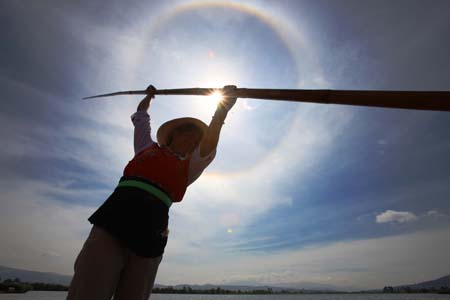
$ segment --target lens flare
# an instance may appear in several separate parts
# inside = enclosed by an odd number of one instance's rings
[[[221,92],[219,91],[215,91],[210,95],[208,96],[210,100],[215,106],[222,100],[223,96]]]

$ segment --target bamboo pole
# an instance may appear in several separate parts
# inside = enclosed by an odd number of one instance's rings
[[[249,98],[265,100],[273,100],[314,103],[350,105],[374,107],[425,110],[446,111],[450,111],[450,91],[391,91],[369,90],[327,90],[285,89],[257,89],[237,88],[228,92],[225,95],[222,88],[188,88],[184,89],[166,89],[156,90],[156,95],[201,95],[205,96],[210,95],[217,90],[225,96],[243,98]],[[126,91],[83,98],[84,99],[121,95],[148,94],[144,89],[137,91]]]

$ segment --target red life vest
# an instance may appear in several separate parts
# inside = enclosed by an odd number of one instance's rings
[[[136,155],[127,165],[124,170],[124,176],[136,176],[147,180],[157,185],[170,196],[173,202],[179,202],[182,200],[187,188],[190,158],[182,160],[172,153],[167,148],[161,147],[156,143],[153,144]]]

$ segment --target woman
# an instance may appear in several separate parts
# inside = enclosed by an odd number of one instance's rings
[[[188,186],[196,180],[210,163],[214,159],[221,129],[228,112],[236,102],[236,98],[225,97],[218,105],[209,127],[198,119],[188,118],[175,119],[162,124],[157,133],[158,144],[150,136],[150,118],[147,112],[156,89],[150,85],[147,89],[148,94],[140,103],[131,118],[134,125],[134,142],[135,156],[124,169],[124,174],[114,192],[89,219],[93,227],[75,263],[75,273],[69,289],[67,300],[82,299],[109,300],[113,295],[116,300],[149,299],[159,264],[167,242],[168,232],[168,212],[172,203],[181,201]],[[224,91],[235,89],[235,86],[226,86]]]

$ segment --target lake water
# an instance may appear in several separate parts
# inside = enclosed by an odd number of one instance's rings
[[[247,300],[450,300],[450,295],[424,294],[378,294],[370,295],[348,294],[343,295],[339,294],[333,295],[179,295],[153,294],[150,299],[153,300],[236,300],[240,299]],[[29,292],[24,294],[0,294],[0,300],[65,300],[68,292]]]

